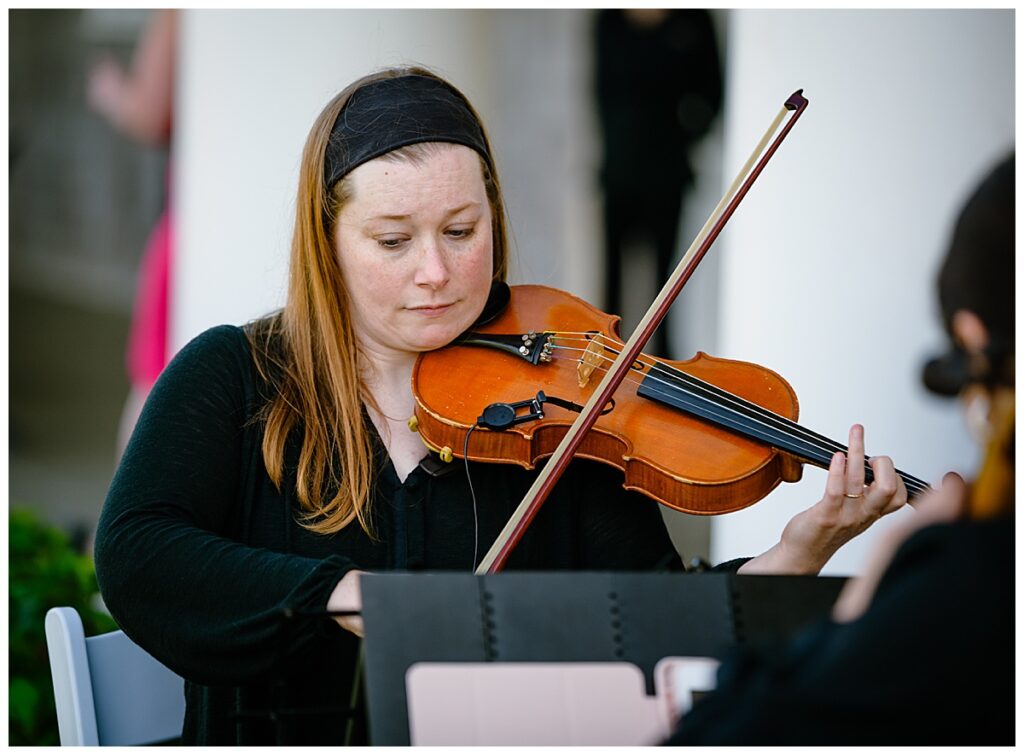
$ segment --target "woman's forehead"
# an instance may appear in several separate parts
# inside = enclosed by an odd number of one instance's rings
[[[373,159],[355,168],[350,174],[353,178],[387,171],[392,166],[406,166],[414,169],[438,166],[466,168],[472,166],[478,167],[482,177],[482,169],[479,155],[472,148],[448,142],[425,142],[405,146]]]
[[[350,175],[352,198],[349,207],[359,206],[360,213],[378,210],[392,214],[406,214],[406,210],[427,206],[480,203],[485,201],[486,195],[480,158],[475,151],[462,145],[431,143],[426,151],[410,156],[397,156],[393,153],[374,159],[354,169]]]

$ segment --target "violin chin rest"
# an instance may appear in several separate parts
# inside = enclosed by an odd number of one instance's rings
[[[470,326],[469,331],[486,324],[492,321],[504,311],[508,304],[511,298],[511,290],[507,283],[500,281],[492,283],[488,297],[483,310],[475,322]]]

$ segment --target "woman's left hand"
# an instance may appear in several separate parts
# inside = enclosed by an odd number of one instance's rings
[[[824,497],[812,507],[798,514],[787,524],[777,545],[741,567],[738,573],[816,574],[839,548],[883,516],[897,510],[906,504],[908,495],[902,479],[897,475],[892,460],[885,456],[872,457],[869,462],[875,478],[869,486],[864,483],[864,431],[862,426],[854,425],[849,432],[849,457],[840,452],[834,454],[829,468]]]

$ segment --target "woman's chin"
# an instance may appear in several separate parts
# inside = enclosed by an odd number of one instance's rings
[[[462,333],[462,329],[447,327],[432,327],[420,333],[411,341],[415,351],[420,352],[432,351],[448,345],[457,337]]]

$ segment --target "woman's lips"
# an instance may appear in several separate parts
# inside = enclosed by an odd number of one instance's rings
[[[409,309],[414,312],[429,317],[434,317],[442,315],[451,309],[454,305],[454,303],[446,303],[448,304],[429,305],[414,307],[410,307]]]

